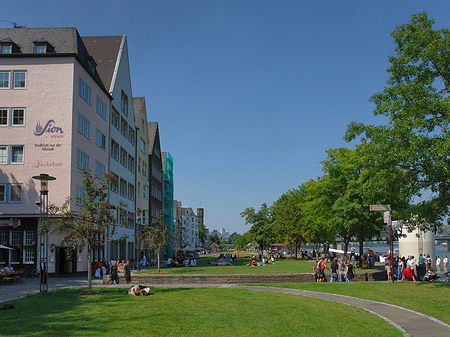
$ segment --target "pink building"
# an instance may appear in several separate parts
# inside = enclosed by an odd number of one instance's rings
[[[38,244],[39,208],[36,204],[39,200],[39,182],[31,178],[44,172],[57,179],[49,183],[49,202],[60,206],[69,196],[72,200],[72,208],[76,208],[76,197],[83,194],[80,169],[89,168],[99,176],[108,170],[109,109],[111,98],[97,72],[95,60],[90,56],[75,28],[13,28],[0,30],[0,243],[15,250],[0,249],[0,265],[11,263],[15,269],[35,269],[38,255]],[[49,235],[49,273],[61,274],[83,272],[87,270],[87,252],[74,252],[72,257],[67,258],[61,233],[51,228]]]

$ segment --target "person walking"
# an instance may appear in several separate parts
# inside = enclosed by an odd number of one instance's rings
[[[444,273],[447,273],[448,271],[448,260],[447,256],[444,256],[443,263]]]
[[[127,262],[124,268],[125,279],[127,284],[131,282],[131,269],[130,262],[128,259]]]
[[[352,282],[354,278],[354,276],[353,265],[351,263],[347,263],[346,272],[346,281],[348,282]]]
[[[339,269],[338,263],[338,259],[336,256],[331,264],[331,282],[338,282],[338,267]]]

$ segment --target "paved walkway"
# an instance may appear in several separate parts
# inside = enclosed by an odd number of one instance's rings
[[[342,303],[363,309],[383,319],[395,327],[402,332],[404,336],[409,336],[446,337],[450,336],[450,325],[432,317],[414,311],[390,304],[341,295],[324,293],[304,290],[282,288],[255,286],[247,286],[232,284],[221,285],[219,284],[201,284],[197,285],[189,284],[159,285],[154,284],[153,287],[209,287],[224,288],[243,289],[255,291],[272,292],[304,296]],[[0,303],[23,297],[27,295],[39,292],[39,279],[25,279],[22,283],[10,285],[0,285]],[[87,281],[86,277],[79,277],[77,278],[49,278],[49,290],[75,286],[87,286]],[[101,280],[93,280],[93,287],[105,286],[110,287],[126,287],[131,285],[122,284],[116,285],[103,285]]]

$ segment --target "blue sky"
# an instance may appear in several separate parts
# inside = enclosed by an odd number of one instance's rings
[[[205,207],[205,223],[210,230],[223,227],[228,231],[242,233],[248,230],[239,214],[248,206],[259,208],[262,203],[270,204],[286,191],[322,174],[320,162],[325,159],[325,150],[348,145],[341,139],[348,123],[353,120],[365,122],[382,122],[372,116],[373,104],[368,101],[370,96],[384,88],[387,77],[388,56],[393,54],[394,46],[390,34],[396,25],[408,22],[412,13],[425,11],[436,20],[436,27],[450,27],[450,2],[445,0],[431,1],[375,1],[225,0],[93,1],[23,0],[3,3],[0,19],[31,27],[76,27],[82,36],[127,34],[133,95],[146,97],[149,121],[159,121],[162,150],[171,153],[174,159],[175,198],[192,208]],[[7,22],[0,21],[0,28],[11,27]]]

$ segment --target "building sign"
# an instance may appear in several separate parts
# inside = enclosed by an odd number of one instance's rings
[[[54,120],[48,120],[44,127],[40,126],[40,122],[37,122],[34,133],[34,135],[38,136],[42,136],[43,134],[50,135],[50,137],[55,138],[62,138],[63,136],[62,134],[64,133],[61,127],[56,126]]]
[[[0,226],[11,226],[15,228],[19,227],[21,224],[21,220],[20,220],[16,218],[11,218],[13,219],[0,219]]]

